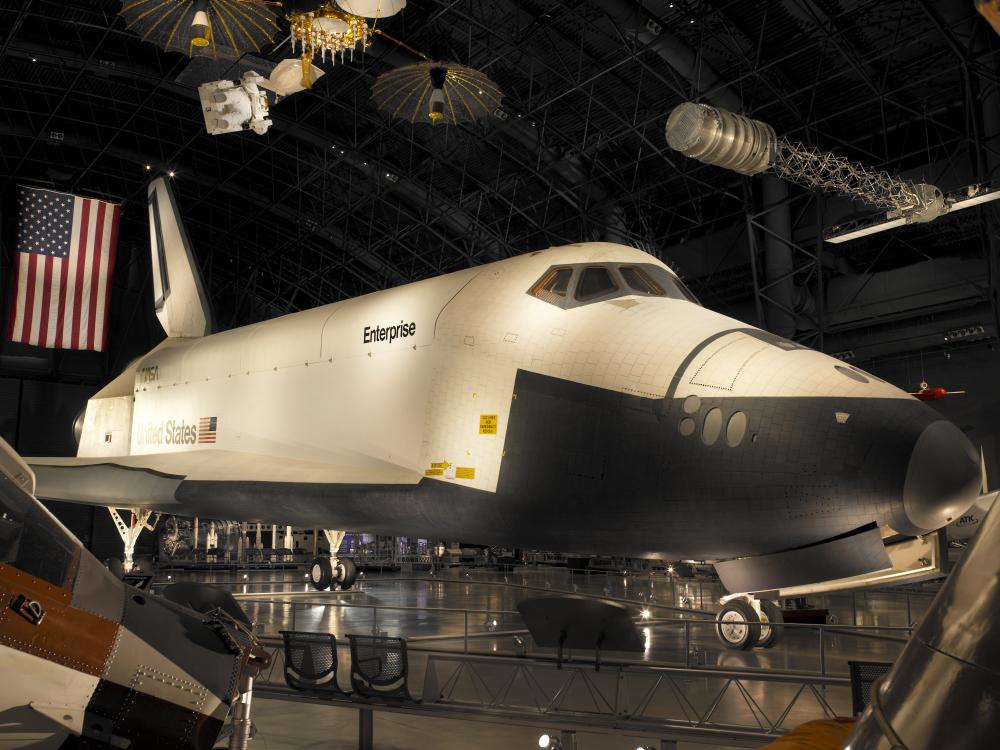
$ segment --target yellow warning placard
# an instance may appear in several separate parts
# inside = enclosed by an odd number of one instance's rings
[[[441,468],[432,468],[425,470],[425,476],[443,476],[445,470]]]
[[[471,480],[475,479],[475,467],[456,467],[455,472],[455,477],[458,479],[466,479]]]
[[[445,469],[450,468],[451,464],[445,460],[441,462],[431,462],[430,467],[436,469]]]
[[[498,419],[498,415],[494,414],[480,414],[479,433],[482,434],[497,434]]]

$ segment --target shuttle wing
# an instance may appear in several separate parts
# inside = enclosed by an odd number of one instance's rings
[[[63,457],[31,458],[29,464],[37,479],[37,496],[46,499],[119,507],[154,507],[164,509],[176,503],[176,491],[183,481],[256,481],[274,484],[377,485],[416,485],[422,476],[419,472],[368,457],[352,455],[349,459],[328,463],[213,449],[113,457]]]

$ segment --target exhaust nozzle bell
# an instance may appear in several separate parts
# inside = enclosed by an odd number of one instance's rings
[[[773,128],[766,123],[703,104],[686,101],[673,109],[666,123],[666,139],[671,148],[687,156],[706,163],[732,170],[745,175],[753,175],[766,171],[772,163],[777,141]]]

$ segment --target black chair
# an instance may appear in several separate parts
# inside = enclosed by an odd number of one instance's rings
[[[286,683],[294,689],[321,693],[327,695],[346,698],[349,694],[340,688],[337,679],[337,648],[335,636],[331,634],[288,631],[280,631],[284,641],[284,675]]]
[[[852,709],[855,716],[860,715],[870,703],[873,684],[890,671],[893,663],[856,661],[848,661],[850,675],[852,699]]]
[[[348,635],[351,654],[351,683],[356,696],[366,698],[386,699],[396,701],[416,702],[409,693],[407,684],[408,670],[406,643],[404,639],[378,636]]]

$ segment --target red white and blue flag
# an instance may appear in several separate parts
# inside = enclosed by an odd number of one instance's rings
[[[209,443],[215,443],[217,436],[217,428],[218,418],[214,416],[210,417],[201,417],[199,421],[197,442],[200,444]]]
[[[121,205],[50,190],[21,187],[19,198],[19,220],[15,269],[14,301],[8,326],[8,340],[42,347],[104,351],[107,343],[109,307]]]

